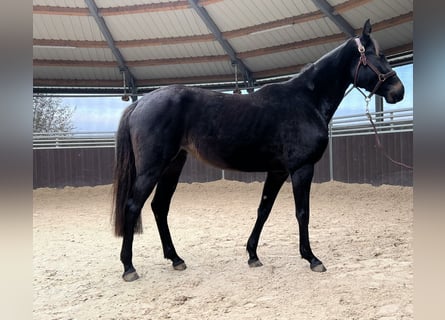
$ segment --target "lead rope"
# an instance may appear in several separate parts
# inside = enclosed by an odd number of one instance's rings
[[[368,118],[372,126],[375,135],[375,139],[377,147],[378,147],[386,158],[393,163],[407,169],[412,170],[413,170],[413,166],[411,166],[401,162],[395,160],[390,156],[387,153],[383,148],[382,144],[379,138],[379,137],[375,124],[369,111],[369,103],[371,99],[368,97],[365,98],[366,106],[366,115]]]
[[[379,138],[377,130],[375,124],[369,111],[369,103],[372,97],[383,82],[391,76],[395,75],[395,71],[391,71],[385,74],[381,74],[375,66],[368,62],[365,53],[365,48],[361,43],[359,38],[355,38],[355,40],[360,56],[355,72],[354,81],[352,87],[345,92],[344,97],[345,97],[355,88],[362,94],[365,99],[366,107],[366,111],[365,113],[371,124],[375,135],[376,145],[382,152],[385,157],[393,163],[400,166],[413,171],[413,166],[410,166],[401,162],[396,161],[389,156],[383,148],[382,144]],[[372,92],[367,96],[356,84],[359,70],[361,65],[368,66],[376,73],[378,77],[378,81]]]
[[[356,89],[364,96],[366,105],[365,108],[365,114],[370,122],[372,126],[375,136],[376,145],[381,151],[385,157],[386,158],[393,163],[409,170],[413,170],[413,166],[408,165],[406,164],[395,160],[390,156],[387,153],[383,148],[383,146],[380,140],[377,129],[373,120],[372,117],[371,113],[369,111],[369,103],[373,94],[367,95],[359,88],[354,85],[345,92],[344,97],[346,97],[354,88]]]

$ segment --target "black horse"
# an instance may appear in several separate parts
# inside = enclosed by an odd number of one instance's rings
[[[371,25],[368,19],[360,37],[350,39],[309,66],[298,75],[283,83],[266,85],[256,92],[245,95],[232,95],[177,85],[169,86],[153,91],[131,105],[124,111],[116,136],[116,156],[113,217],[116,236],[124,236],[120,258],[124,266],[124,281],[132,281],[139,278],[132,263],[133,233],[142,231],[140,217],[143,205],[156,186],[156,191],[151,205],[162,242],[164,257],[171,260],[175,269],[182,270],[186,268],[184,261],[177,254],[171,238],[167,220],[170,203],[188,153],[216,167],[250,172],[257,171],[267,172],[256,222],[247,243],[250,267],[262,266],[256,252],[260,235],[280,188],[290,175],[292,184],[299,230],[300,250],[301,256],[309,262],[312,270],[318,272],[326,271],[322,263],[313,253],[310,246],[308,229],[309,217],[309,195],[315,164],[321,157],[328,143],[328,124],[350,84],[383,96],[388,103],[396,103],[404,97],[404,87],[371,36]]]

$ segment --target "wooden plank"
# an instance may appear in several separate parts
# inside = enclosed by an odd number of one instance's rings
[[[346,158],[345,159],[346,151],[346,137],[337,137],[332,139],[333,155],[333,168],[334,166],[333,175],[333,179],[337,181],[347,182],[347,170],[348,170]]]
[[[43,187],[90,186],[112,183],[114,160],[114,148],[76,148],[74,149],[39,149],[33,150],[33,188]],[[356,183],[370,183],[374,185],[387,184],[413,186],[413,171],[395,165],[385,158],[380,150],[375,148],[375,139],[373,135],[365,136],[337,137],[333,138],[333,150],[334,180],[343,182]],[[413,161],[413,132],[408,132],[380,134],[380,138],[385,149],[395,160],[412,165]],[[189,156],[180,178],[180,182],[207,182],[222,179],[222,170],[210,166]],[[249,182],[265,180],[265,173],[245,173],[225,170],[225,179]],[[313,182],[320,182],[329,181],[329,154],[327,150],[317,165]]]
[[[329,151],[327,147],[321,159],[316,163],[314,175],[313,182],[318,183],[320,183],[330,181],[329,164]]]

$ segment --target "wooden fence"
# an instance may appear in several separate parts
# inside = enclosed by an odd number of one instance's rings
[[[370,127],[362,117],[355,116],[335,118],[330,127],[330,144],[322,158],[316,165],[313,182],[319,183],[333,180],[350,183],[367,183],[375,185],[386,184],[408,186],[413,186],[413,171],[396,165],[385,158],[381,150],[376,147],[375,138]],[[59,188],[67,186],[91,186],[108,184],[112,183],[112,171],[114,164],[114,139],[111,134],[96,134],[88,138],[69,136],[36,136],[34,140],[33,160],[33,188],[39,188],[44,187]],[[405,109],[400,112],[377,113],[373,115],[377,124],[380,139],[387,154],[401,162],[412,165],[413,159],[412,109]],[[189,156],[180,178],[180,182],[206,182],[222,179],[244,181],[244,182],[261,181],[265,180],[265,173],[247,173],[223,170],[211,167]]]
[[[114,165],[114,147],[100,147],[98,148],[75,148],[33,149],[33,184],[34,188],[46,187],[83,186],[90,186],[108,184],[112,183],[112,169]],[[332,139],[333,169],[332,176],[333,180],[351,183],[367,183],[375,185],[385,184],[411,186],[413,182],[413,175],[411,171],[395,165],[385,158],[380,150],[376,148],[373,134],[372,135],[354,136],[336,137]],[[247,173],[215,169],[189,156],[179,181],[186,182],[204,182],[224,179],[248,182],[264,180],[265,173]],[[389,156],[412,165],[413,137],[412,132],[383,133],[380,138]],[[317,163],[313,182],[325,182],[331,180],[328,149],[321,160]]]

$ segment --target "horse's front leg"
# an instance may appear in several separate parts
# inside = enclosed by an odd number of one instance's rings
[[[280,189],[288,176],[288,172],[268,172],[266,180],[264,184],[263,191],[258,212],[257,219],[251,234],[248,240],[246,248],[248,252],[249,256],[248,263],[250,267],[257,267],[262,265],[257,255],[257,248],[261,232],[266,221],[269,215],[275,200],[277,196]]]
[[[310,191],[314,170],[314,165],[310,164],[302,167],[291,174],[292,183],[296,209],[296,216],[298,221],[299,227],[300,255],[310,263],[311,270],[318,272],[323,272],[327,270],[322,263],[313,253],[310,246],[308,225],[309,225],[310,208],[309,207]]]

